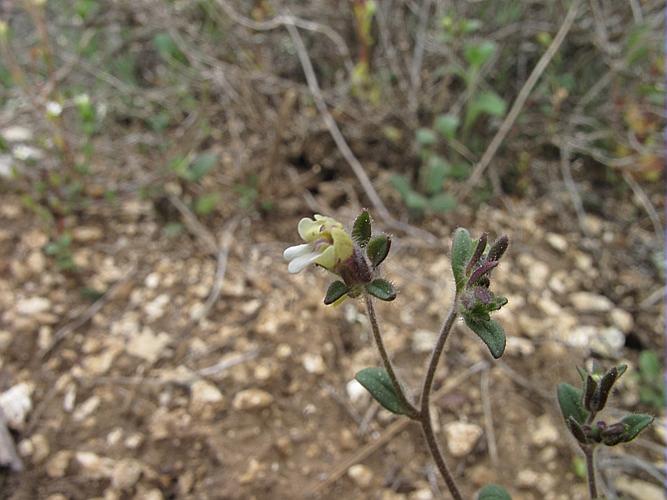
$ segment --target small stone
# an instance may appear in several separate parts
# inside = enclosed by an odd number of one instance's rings
[[[74,412],[72,416],[73,420],[79,422],[84,420],[94,413],[100,405],[101,400],[98,396],[94,395],[81,404]]]
[[[433,493],[430,488],[425,487],[416,490],[410,493],[407,500],[433,500],[434,498]]]
[[[32,436],[31,441],[33,450],[32,453],[32,461],[36,464],[40,463],[47,458],[50,452],[50,448],[49,443],[46,437],[42,434],[36,434]]]
[[[46,259],[43,253],[39,250],[35,250],[28,255],[26,262],[28,267],[34,274],[38,274],[43,272],[46,268]]]
[[[535,423],[535,427],[531,435],[531,440],[534,445],[538,447],[542,447],[548,444],[551,444],[559,441],[560,434],[558,430],[551,422],[551,421],[547,415],[543,415],[538,418]]]
[[[364,387],[355,379],[351,379],[346,385],[346,392],[351,402],[354,403],[365,401],[368,399],[368,393]]]
[[[103,232],[101,228],[93,226],[80,226],[73,229],[72,234],[75,241],[87,243],[99,240],[103,237]]]
[[[546,286],[550,271],[548,266],[544,263],[536,260],[528,270],[527,273],[527,277],[529,282],[533,287],[538,289],[542,289]]]
[[[521,488],[531,488],[537,485],[539,479],[539,475],[535,471],[528,469],[524,469],[519,471],[517,475],[517,485]]]
[[[155,488],[152,489],[141,493],[141,495],[137,495],[135,498],[140,498],[143,500],[164,500],[164,497],[162,493],[159,489]]]
[[[12,125],[3,129],[0,133],[4,140],[8,142],[28,142],[32,139],[33,135],[31,130],[21,126],[16,125]]]
[[[463,457],[471,452],[482,435],[482,428],[478,425],[462,421],[450,422],[444,426],[444,431],[446,438],[447,446],[453,457]]]
[[[8,427],[15,430],[21,430],[25,423],[27,415],[32,410],[32,403],[31,396],[33,391],[33,387],[26,383],[20,383],[15,385],[0,395],[0,409],[4,414],[4,419]]]
[[[535,352],[535,346],[531,340],[520,337],[507,335],[507,343],[506,350],[509,355],[528,356]]]
[[[18,314],[28,316],[38,314],[45,312],[49,310],[51,306],[51,302],[47,299],[42,297],[32,297],[17,301],[16,310]]]
[[[47,463],[45,468],[48,476],[53,479],[61,478],[65,476],[68,467],[73,454],[70,450],[61,450],[56,453]]]
[[[373,480],[373,473],[370,468],[362,464],[357,464],[350,467],[347,472],[348,477],[354,481],[356,485],[362,488],[366,488],[370,486]]]
[[[608,327],[598,331],[596,336],[591,343],[590,348],[594,351],[605,356],[614,357],[620,354],[621,349],[625,346],[625,335],[622,331],[615,327]]]
[[[158,286],[160,282],[160,278],[159,274],[155,273],[151,273],[145,278],[144,283],[147,288],[152,289],[156,289]]]
[[[548,244],[554,249],[561,253],[566,251],[568,246],[567,240],[561,235],[553,233],[547,233],[545,237]]]
[[[167,306],[171,301],[170,295],[165,294],[161,294],[151,301],[145,304],[144,311],[148,317],[149,320],[155,320],[161,318],[165,314],[165,310]]]
[[[629,333],[632,329],[634,325],[634,321],[632,315],[626,311],[622,309],[618,308],[613,308],[610,314],[610,317],[614,325],[618,328],[624,333]]]
[[[142,466],[140,462],[134,459],[126,458],[118,461],[114,467],[111,476],[111,480],[113,487],[122,490],[130,490],[138,481],[142,472]]]
[[[129,341],[126,347],[127,352],[132,355],[143,359],[151,363],[153,363],[166,354],[165,351],[170,342],[170,338],[168,334],[162,332],[156,335],[149,328],[144,328],[141,333],[134,335]]]
[[[577,292],[570,295],[570,300],[576,310],[583,312],[606,312],[611,311],[614,305],[607,297],[588,292]]]
[[[232,404],[235,410],[254,410],[266,408],[272,404],[274,400],[273,396],[269,393],[260,389],[252,388],[238,392],[235,396]]]
[[[75,456],[76,459],[83,471],[84,477],[92,479],[101,479],[110,477],[113,471],[115,465],[113,460],[109,458],[103,457],[91,452],[77,452]]]
[[[144,436],[140,433],[137,432],[129,435],[124,442],[124,446],[129,449],[132,450],[138,449],[142,445],[144,441]]]
[[[309,373],[316,374],[320,375],[326,373],[326,365],[321,355],[309,353],[305,353],[302,358],[302,363],[305,370]]]
[[[46,500],[69,500],[65,495],[58,493],[50,495],[47,498],[46,496]]]
[[[198,380],[192,384],[190,388],[191,394],[191,403],[193,407],[200,408],[206,405],[223,402],[224,398],[220,390],[214,385],[204,380]]]
[[[428,353],[432,351],[434,347],[437,340],[437,333],[427,330],[421,329],[417,329],[414,333],[412,337],[412,350],[417,353]]]

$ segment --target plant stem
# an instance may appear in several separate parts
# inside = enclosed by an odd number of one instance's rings
[[[430,410],[430,395],[437,366],[447,340],[457,316],[456,308],[457,310],[458,297],[455,297],[452,307],[441,329],[434,349],[431,357],[423,385],[421,397],[421,409],[419,415],[419,420],[421,424],[427,444],[435,462],[452,496],[456,500],[462,500],[462,496],[452,474],[449,469],[445,461],[433,429]]]
[[[587,467],[587,474],[589,493],[591,499],[594,500],[598,498],[598,494],[597,489],[595,473],[594,456],[595,451],[594,447],[588,446],[582,446],[582,449],[585,455]]]
[[[381,357],[385,368],[389,376],[395,391],[403,405],[410,409],[411,414],[407,416],[413,419],[418,418],[419,412],[415,406],[408,400],[398,379],[394,370],[392,363],[386,350],[383,342],[371,297],[366,293],[364,297],[373,334]]]

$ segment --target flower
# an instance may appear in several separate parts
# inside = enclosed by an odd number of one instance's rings
[[[289,273],[297,273],[311,264],[316,264],[332,272],[337,274],[336,268],[343,262],[349,259],[354,254],[354,245],[350,236],[345,230],[342,224],[330,217],[315,214],[314,219],[306,218],[301,219],[298,225],[298,232],[300,236],[306,243],[289,247],[284,251],[283,256],[289,262],[288,267]]]

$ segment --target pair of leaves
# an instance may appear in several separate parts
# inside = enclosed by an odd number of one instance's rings
[[[444,192],[440,192],[432,196],[428,197],[413,189],[406,177],[401,175],[394,175],[391,179],[392,186],[398,191],[406,206],[412,212],[420,215],[427,211],[445,213],[454,209],[457,205],[456,199],[451,194]]]
[[[385,369],[381,368],[372,367],[363,369],[355,375],[355,379],[364,387],[379,404],[392,413],[400,415],[414,416],[412,409],[403,403],[401,399],[397,394],[392,383],[389,375]]]
[[[396,292],[392,284],[382,278],[378,278],[365,285],[365,288],[368,293],[377,298],[384,301],[393,301],[396,297]],[[347,294],[351,292],[350,288],[342,281],[337,280],[330,284],[325,295],[324,304],[329,305],[333,304]],[[357,296],[358,292],[352,295]]]
[[[384,261],[388,254],[391,246],[391,239],[388,235],[382,234],[372,237],[372,227],[370,215],[366,209],[355,219],[352,231],[352,239],[362,248],[366,247],[366,253],[373,267],[376,268]]]

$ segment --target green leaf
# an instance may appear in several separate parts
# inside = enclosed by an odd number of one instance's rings
[[[359,216],[355,220],[352,231],[352,237],[355,242],[361,247],[365,247],[369,240],[371,236],[371,219],[367,210],[363,210]]]
[[[469,232],[464,228],[457,228],[455,231],[452,244],[452,269],[455,280],[457,292],[461,292],[464,288],[466,283],[466,277],[465,270],[468,263],[472,256],[474,249],[474,243],[470,236]]]
[[[374,237],[370,239],[367,245],[366,252],[369,259],[374,268],[378,267],[385,259],[389,252],[391,245],[391,240],[389,236],[383,234]]]
[[[489,40],[485,40],[478,43],[471,43],[466,45],[464,49],[464,56],[469,65],[475,68],[479,68],[491,58],[495,52],[496,48],[495,43]]]
[[[200,215],[208,215],[215,209],[221,198],[220,194],[216,192],[201,195],[196,198],[194,206],[195,212]]]
[[[419,128],[416,132],[415,136],[418,143],[422,146],[431,146],[437,142],[437,137],[433,130],[426,128]]]
[[[500,117],[504,115],[506,110],[506,103],[499,95],[491,91],[486,92],[482,92],[472,100],[467,109],[464,124],[464,132],[467,132],[481,114],[485,114],[496,117]]]
[[[624,442],[628,442],[634,439],[648,426],[654,421],[654,417],[646,414],[630,414],[622,419],[621,422],[625,427],[624,436]]]
[[[495,359],[500,358],[505,350],[506,340],[505,332],[502,327],[497,321],[490,319],[475,318],[467,315],[464,319],[467,326],[476,333],[487,346]]]
[[[393,175],[390,181],[392,185],[405,200],[407,195],[412,189],[411,185],[406,177],[401,175]]]
[[[442,114],[437,117],[435,121],[434,126],[435,130],[439,132],[442,136],[448,139],[451,139],[455,137],[457,129],[460,123],[460,119],[456,115],[450,114]]]
[[[557,396],[562,415],[566,422],[571,416],[578,424],[584,424],[588,415],[582,404],[582,391],[571,385],[566,383],[560,383],[557,388]]]
[[[482,488],[478,494],[477,500],[512,500],[510,495],[502,486],[491,484]]]
[[[455,209],[457,205],[456,199],[448,193],[439,193],[429,199],[429,208],[433,211],[437,212],[444,213],[451,211]]]
[[[390,378],[385,369],[372,367],[364,369],[357,373],[354,378],[372,395],[372,397],[386,409],[394,414],[405,415],[411,415],[410,409],[403,405],[395,391]]]
[[[437,155],[433,155],[422,169],[421,175],[421,179],[424,191],[431,196],[442,191],[445,179],[449,171],[449,167],[446,161],[441,157]]]
[[[660,378],[662,373],[658,356],[654,351],[649,350],[645,350],[640,353],[638,364],[640,372],[643,378],[650,381]]]
[[[370,283],[366,285],[366,289],[370,294],[379,299],[385,301],[393,301],[396,297],[396,292],[393,286],[387,281],[379,278],[374,280]]]
[[[193,182],[197,182],[206,175],[209,171],[215,167],[218,162],[218,158],[217,154],[211,153],[204,153],[197,156],[190,164],[185,174],[186,179]]]
[[[324,304],[328,305],[332,304],[345,295],[349,290],[347,286],[341,281],[333,281],[329,286],[327,290],[326,295],[324,299]]]
[[[405,203],[407,207],[411,210],[415,212],[420,213],[424,212],[428,206],[429,201],[426,197],[419,193],[415,191],[410,191],[404,198]]]

